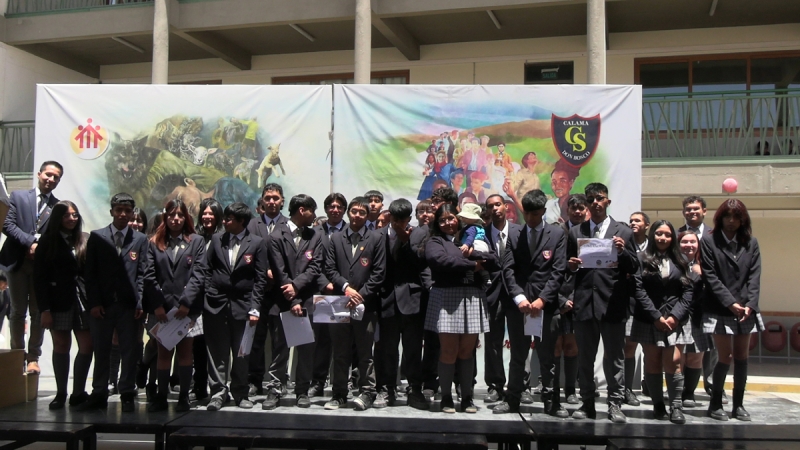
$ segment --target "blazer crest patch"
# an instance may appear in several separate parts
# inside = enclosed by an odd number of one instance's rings
[[[552,254],[553,253],[549,250],[544,250],[543,252],[542,250],[542,255],[545,260],[549,260],[551,258]]]
[[[191,256],[187,256],[187,261],[188,265],[192,265],[193,259],[193,257]]]
[[[305,254],[306,259],[310,261],[313,259],[313,252],[309,250],[310,251],[306,251]]]
[[[136,261],[138,258],[138,252],[134,251],[130,251],[129,254],[129,258],[130,256],[131,261]]]
[[[246,264],[251,264],[251,263],[253,259],[253,255],[251,254],[247,254],[243,255],[243,260],[244,260]]]
[[[369,259],[365,257],[361,257],[363,258],[360,258],[360,262],[363,267],[367,267],[369,264]]]

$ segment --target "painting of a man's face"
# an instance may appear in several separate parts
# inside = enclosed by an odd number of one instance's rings
[[[574,179],[569,177],[569,175],[564,171],[557,170],[552,173],[551,180],[551,186],[554,193],[557,197],[561,198],[565,197],[569,195],[574,183]]]

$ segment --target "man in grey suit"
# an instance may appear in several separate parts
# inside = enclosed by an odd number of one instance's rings
[[[33,287],[33,260],[39,236],[46,231],[52,207],[59,201],[52,193],[59,183],[63,174],[63,167],[57,161],[45,161],[37,174],[37,187],[27,191],[17,191],[12,193],[9,202],[10,207],[3,226],[3,231],[7,238],[0,253],[0,268],[7,272],[11,301],[10,328],[12,349],[25,349],[24,334],[26,311],[30,312],[31,321],[30,334],[26,356],[28,373],[40,373],[38,362],[41,352],[43,333],[40,323],[40,316]]]

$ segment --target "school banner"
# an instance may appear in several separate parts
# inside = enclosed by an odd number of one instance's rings
[[[322,213],[321,201],[330,191],[330,139],[332,95],[330,86],[217,86],[118,85],[39,85],[37,91],[35,167],[47,160],[56,160],[64,166],[64,177],[55,192],[56,197],[75,201],[84,218],[86,231],[110,223],[109,200],[114,193],[126,192],[134,196],[137,204],[151,217],[170,199],[181,198],[188,206],[196,221],[199,203],[205,198],[214,197],[224,206],[240,200],[255,210],[264,183],[276,182],[282,185],[286,200],[285,214],[290,197],[301,192],[310,195],[320,202],[318,213]]]
[[[617,220],[626,222],[630,213],[640,209],[641,187],[641,86],[569,85],[512,86],[334,85],[334,111],[333,189],[350,198],[372,189],[379,189],[387,198],[384,204],[400,196],[415,202],[429,197],[438,186],[450,186],[458,192],[460,203],[470,202],[483,203],[490,194],[499,193],[506,199],[512,220],[522,221],[521,197],[531,189],[541,188],[549,197],[545,219],[549,222],[567,221],[567,201],[570,193],[582,193],[588,183],[601,182],[609,187],[612,202],[609,211]]]

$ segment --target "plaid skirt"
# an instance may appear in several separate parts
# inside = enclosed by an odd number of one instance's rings
[[[477,334],[489,332],[489,324],[483,291],[477,287],[465,286],[463,287],[439,288],[434,287],[430,293],[424,328],[437,333],[470,334]]]
[[[704,332],[702,326],[695,325],[691,325],[691,333],[694,343],[686,346],[685,353],[700,353],[710,351],[715,348],[713,337],[712,335]],[[689,325],[693,322],[690,318]]]
[[[703,316],[703,332],[711,334],[719,334],[736,335],[757,333],[766,330],[760,313],[754,312],[743,322],[739,322],[736,317],[727,315],[723,316],[712,313],[705,313]]]
[[[690,326],[688,322],[676,331],[667,333],[657,330],[653,324],[639,321],[634,319],[632,323],[630,337],[632,341],[643,344],[655,345],[659,347],[665,347],[689,344],[693,343]]]
[[[66,311],[51,311],[53,322],[51,329],[58,331],[82,331],[89,330],[89,321],[90,315],[88,311],[84,311],[77,305]]]

